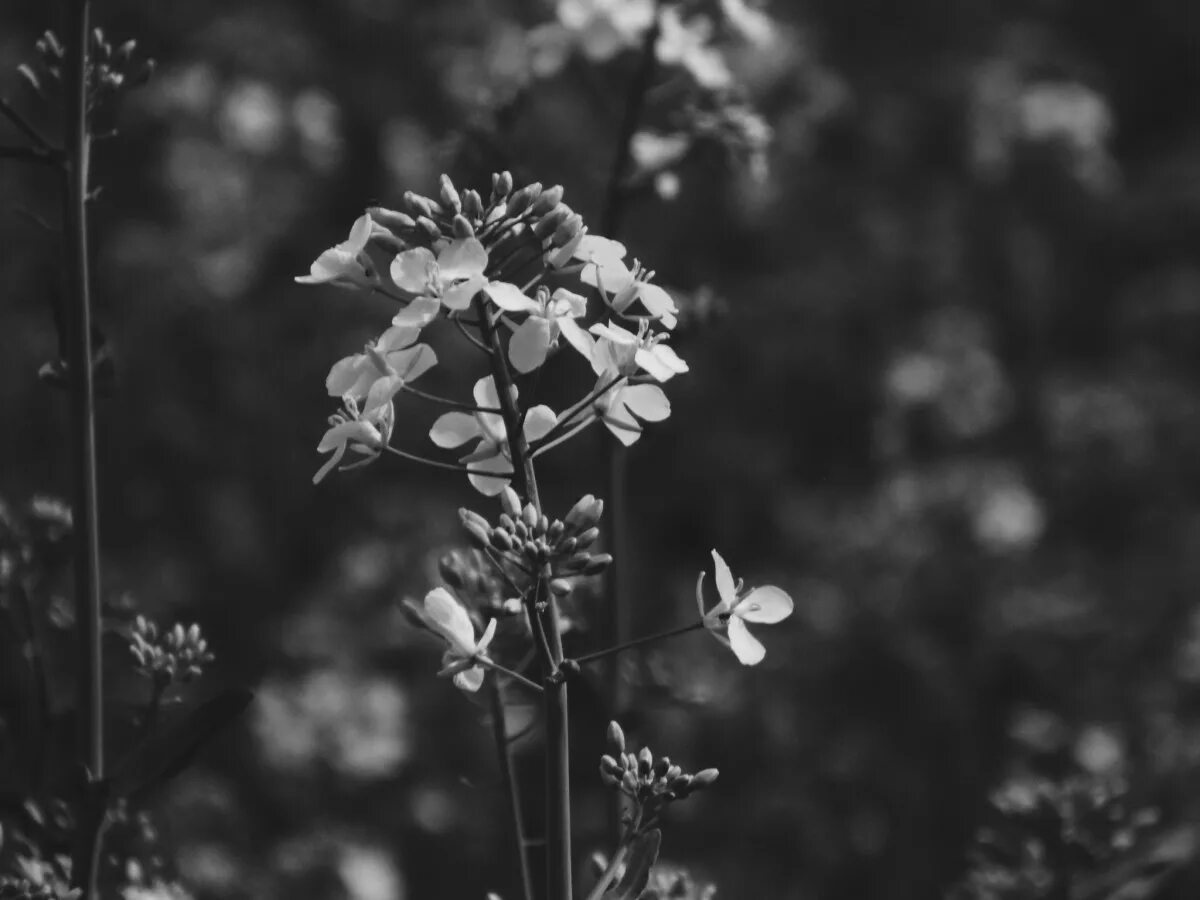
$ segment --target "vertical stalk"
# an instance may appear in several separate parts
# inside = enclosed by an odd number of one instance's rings
[[[494,674],[490,681],[490,699],[493,734],[497,749],[498,764],[508,803],[522,887],[522,900],[534,900],[532,878],[526,848],[526,835],[518,787],[514,770],[511,749],[507,732],[502,691],[498,678]]]
[[[94,898],[104,816],[103,797],[97,787],[104,777],[102,654],[94,395],[89,284],[87,211],[90,151],[88,112],[88,84],[89,0],[65,0],[64,133],[65,148],[63,208],[68,319],[68,370],[70,383],[75,545],[74,574],[79,650],[77,713],[79,724],[79,759],[86,767],[90,784],[80,813],[72,871],[73,884],[82,890],[82,900]]]
[[[544,684],[543,698],[546,733],[546,870],[547,900],[571,900],[573,894],[569,752],[569,715],[566,683],[561,671],[563,652],[557,602],[548,589],[550,572],[547,564],[539,574],[528,610],[532,626],[544,629],[547,639],[544,649],[537,643]],[[491,351],[490,362],[498,393],[512,461],[516,488],[541,513],[535,467],[523,431],[523,416],[513,396],[513,380],[499,335],[482,299],[475,300],[481,335]]]
[[[628,617],[624,612],[633,599],[629,595],[630,550],[627,531],[627,473],[629,449],[617,442],[606,439],[604,446],[606,463],[606,541],[614,560],[605,579],[605,607],[609,613],[609,643],[615,647],[628,640]],[[638,67],[631,83],[618,136],[615,155],[607,186],[605,205],[601,217],[601,234],[611,239],[617,239],[626,208],[627,195],[626,182],[632,160],[632,142],[645,108],[646,98],[657,68],[656,46],[661,30],[660,18],[662,0],[655,3],[654,18],[643,39]],[[612,718],[618,718],[625,705],[619,660],[614,657],[609,668],[608,694]],[[610,842],[615,845],[621,839],[623,804],[622,794],[610,792]]]

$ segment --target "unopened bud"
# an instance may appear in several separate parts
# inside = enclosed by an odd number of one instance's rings
[[[633,771],[626,770],[621,779],[621,788],[631,796],[636,794],[638,786],[637,778]]]
[[[643,779],[648,778],[652,772],[653,758],[652,753],[648,747],[642,747],[637,756],[637,768],[639,777]]]
[[[533,529],[537,524],[539,515],[536,508],[532,503],[528,503],[523,509],[521,515],[525,524],[529,529]]]
[[[440,198],[444,206],[452,210],[456,214],[460,213],[462,209],[462,204],[461,197],[448,176],[444,174],[440,176]]]
[[[654,777],[661,780],[666,774],[671,765],[668,757],[664,757],[659,759],[654,763],[653,770]]]
[[[558,553],[562,555],[569,555],[574,552],[577,544],[577,541],[575,537],[570,537],[560,541],[558,548]]]
[[[416,227],[416,220],[405,213],[380,207],[370,207],[367,211],[373,221],[386,228],[393,230],[408,231]]]
[[[545,514],[541,514],[538,519],[537,524],[537,532],[542,535],[546,535],[549,530],[549,519]]]
[[[502,552],[511,552],[514,548],[514,543],[511,535],[508,531],[500,529],[494,529],[491,534],[491,545]]]
[[[564,205],[552,210],[537,221],[532,227],[533,235],[540,241],[552,236],[572,213]]]
[[[623,730],[619,723],[615,719],[608,725],[607,737],[609,744],[619,753],[624,753],[626,744],[625,737]]]
[[[434,214],[432,203],[429,199],[412,191],[406,191],[403,196],[403,200],[405,205],[413,216],[417,217],[422,216],[430,217]]]
[[[717,779],[719,775],[718,769],[714,768],[706,768],[692,776],[691,781],[692,787],[696,789],[705,788],[713,784]]]
[[[597,575],[605,571],[611,564],[614,558],[609,554],[598,554],[591,557],[587,565],[583,567],[582,574],[586,576],[592,576]]]
[[[504,171],[493,175],[492,183],[493,185],[493,200],[498,200],[506,197],[513,191],[513,181],[511,173],[507,171]]]
[[[513,531],[515,528],[515,524],[514,517],[519,515],[519,499],[518,502],[518,510],[511,515],[507,513],[501,513],[498,519],[499,526],[504,528],[509,531]]]
[[[553,543],[557,543],[566,529],[561,521],[556,519],[549,523],[546,533],[549,540]]]
[[[503,512],[501,519],[503,522],[503,516],[513,517],[520,516],[522,507],[519,496],[515,490],[509,484],[505,486],[499,497]]]
[[[420,216],[417,220],[417,228],[432,242],[439,240],[442,236],[440,228],[433,220],[425,216]]]
[[[541,192],[541,185],[538,181],[519,190],[510,197],[506,209],[506,214],[509,218],[516,217],[528,209]]]
[[[462,213],[472,220],[478,220],[482,218],[483,214],[483,206],[481,198],[477,191],[469,189],[462,192]]]
[[[587,527],[594,523],[586,522],[586,517],[592,505],[595,501],[595,497],[591,494],[587,494],[575,503],[564,519],[565,524],[576,528]]]
[[[624,768],[616,759],[611,756],[606,754],[601,757],[601,768],[602,772],[607,772],[619,778],[624,772]]]
[[[532,539],[526,540],[523,546],[523,552],[526,558],[533,560],[538,559],[540,555],[538,546]]]
[[[463,526],[472,542],[482,549],[487,549],[492,530],[484,518],[469,510],[460,509],[460,519]]]
[[[523,519],[517,519],[513,526],[512,531],[514,535],[518,540],[523,541],[529,537],[529,531]]]
[[[580,234],[583,228],[583,219],[579,214],[574,213],[561,223],[552,235],[552,241],[555,246],[561,246],[573,240],[576,236]]]
[[[576,553],[572,556],[562,565],[564,569],[577,571],[581,570],[589,564],[591,560],[591,555],[582,551]]]
[[[598,539],[600,533],[598,527],[591,527],[577,536],[577,547],[582,550],[587,548]]]
[[[465,239],[475,237],[475,231],[469,220],[461,214],[457,214],[453,220],[452,225],[454,236],[459,239]]]
[[[670,781],[669,786],[670,791],[680,798],[686,797],[690,793],[693,788],[694,777],[686,774],[681,774]]]
[[[600,769],[600,777],[603,784],[608,787],[613,788],[619,788],[622,782],[621,777],[606,771],[602,765]]]
[[[663,776],[664,780],[670,782],[679,777],[683,770],[677,765],[671,765],[667,770]]]
[[[535,202],[531,206],[531,213],[536,216],[544,215],[556,208],[560,203],[564,194],[564,188],[560,185],[555,185],[542,192]]]
[[[549,581],[549,588],[556,597],[567,597],[573,590],[573,586],[570,582],[560,578],[556,578]]]

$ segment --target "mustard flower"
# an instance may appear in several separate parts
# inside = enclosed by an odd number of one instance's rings
[[[562,288],[557,288],[552,295],[547,290],[540,290],[534,299],[519,293],[515,296],[497,293],[492,299],[500,308],[513,313],[528,313],[528,317],[514,331],[509,344],[509,358],[514,367],[523,374],[530,372],[543,364],[551,348],[555,346],[561,333],[578,352],[589,358],[592,344],[575,319],[587,314],[586,298]]]
[[[367,415],[360,412],[354,396],[345,396],[343,400],[344,410],[330,417],[329,427],[318,446],[318,452],[333,454],[313,477],[313,484],[319,483],[343,458],[348,448],[363,455],[363,459],[351,464],[348,468],[363,465],[377,458],[390,441],[394,425],[394,406],[390,401]]]
[[[624,50],[636,46],[653,21],[654,7],[652,0],[560,0],[557,4],[557,21],[535,28],[529,35],[531,69],[540,77],[549,77],[561,69],[571,51],[576,49],[591,62],[604,62]]]
[[[476,692],[482,686],[484,669],[479,660],[487,660],[486,652],[496,632],[496,620],[492,619],[481,637],[476,639],[474,626],[465,608],[444,588],[438,587],[426,594],[422,608],[410,603],[409,607],[428,628],[444,640],[447,646],[442,661],[440,676],[453,676],[454,684],[463,691]]]
[[[397,287],[426,299],[423,303],[416,302],[395,317],[403,324],[421,325],[426,323],[408,320],[428,313],[431,307],[428,298],[435,298],[450,311],[465,310],[479,290],[487,290],[490,296],[510,297],[521,294],[517,287],[503,282],[489,282],[484,273],[488,260],[487,250],[476,237],[454,239],[446,244],[436,255],[429,248],[419,247],[404,251],[396,256],[391,265],[390,274]]]
[[[574,257],[584,262],[584,267],[580,274],[581,281],[598,288],[607,296],[610,307],[622,316],[635,300],[641,302],[651,318],[660,320],[667,329],[675,328],[678,310],[672,297],[662,287],[649,283],[654,273],[646,271],[635,261],[632,270],[624,262],[626,248],[619,242],[598,236],[585,235],[573,253]]]
[[[750,632],[745,623],[775,624],[788,617],[793,612],[793,601],[787,593],[775,586],[761,586],[744,593],[741,579],[735,585],[731,571],[715,548],[712,552],[716,584],[720,602],[706,613],[704,609],[703,588],[705,572],[701,570],[696,587],[697,604],[705,627],[720,641],[730,647],[739,661],[745,665],[756,665],[765,657],[765,648]]]
[[[656,47],[656,54],[659,61],[665,65],[678,65],[690,73],[699,85],[710,90],[717,90],[729,87],[732,81],[732,75],[720,51],[710,44],[714,24],[705,16],[693,16],[685,21],[677,6],[669,5],[663,8],[659,18],[660,32]]]
[[[437,363],[437,356],[427,344],[414,344],[421,332],[415,327],[392,326],[374,342],[366,346],[364,352],[344,358],[332,367],[325,382],[329,395],[337,397],[351,396],[357,401],[365,400],[363,415],[369,414],[391,401],[407,382],[413,381]]]
[[[626,376],[634,375],[640,368],[659,382],[665,382],[676,375],[688,372],[689,367],[664,340],[668,335],[651,333],[648,322],[642,321],[636,334],[611,322],[595,324],[588,330],[601,339],[595,343],[591,357],[593,367],[597,374],[614,373]]]
[[[469,472],[468,478],[472,485],[484,495],[495,496],[503,491],[513,471],[511,455],[505,423],[500,413],[483,411],[500,407],[499,397],[493,376],[488,376],[476,382],[473,393],[479,411],[473,412],[446,412],[435,421],[430,431],[430,437],[437,446],[444,448],[457,447],[473,439],[480,439],[474,451],[458,460],[474,469],[497,473],[496,477]],[[526,441],[536,441],[545,436],[553,427],[556,421],[555,413],[548,406],[540,405],[528,410],[524,418],[523,431]]]
[[[621,383],[602,392],[605,385],[611,385],[617,378],[616,373],[606,372],[600,376],[595,389],[597,396],[592,405],[593,413],[600,418],[613,435],[625,445],[630,446],[639,439],[643,430],[642,421],[662,421],[669,417],[671,409],[669,401],[664,391],[658,385]]]
[[[372,232],[372,222],[369,215],[365,214],[355,220],[348,239],[325,251],[311,265],[309,275],[296,277],[294,281],[304,284],[320,284],[329,283],[341,287],[371,287],[378,283],[378,277],[366,252],[366,247]]]

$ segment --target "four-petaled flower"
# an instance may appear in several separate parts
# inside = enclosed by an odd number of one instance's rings
[[[637,334],[612,323],[596,323],[588,330],[601,339],[594,344],[591,355],[592,366],[596,374],[615,373],[629,377],[642,370],[659,382],[665,382],[676,375],[690,371],[687,363],[680,358],[670,346],[663,342],[667,335],[652,333],[647,322],[641,321]]]
[[[658,320],[668,329],[675,328],[678,310],[670,294],[660,286],[649,283],[654,273],[645,270],[635,260],[633,270],[624,263],[626,248],[619,242],[598,236],[585,235],[572,255],[585,264],[580,276],[582,282],[601,289],[613,311],[627,318],[649,318]],[[626,311],[638,300],[647,311],[647,316],[626,315]]]
[[[434,443],[443,448],[457,447],[475,438],[480,439],[473,452],[458,460],[472,469],[496,473],[497,477],[475,472],[468,473],[469,480],[476,489],[488,496],[499,494],[508,483],[513,467],[507,433],[503,417],[498,411],[500,400],[493,376],[488,376],[476,382],[473,393],[478,410],[473,413],[450,412],[439,417],[431,428],[430,436]],[[523,433],[527,442],[541,439],[554,427],[556,415],[548,406],[540,405],[528,410],[524,418]]]
[[[623,380],[613,385],[622,377],[610,371],[600,375],[594,392],[597,398],[592,402],[592,411],[624,445],[629,446],[639,439],[643,430],[642,421],[662,421],[669,417],[671,409],[666,393],[656,384],[631,384]]]
[[[417,296],[409,306],[395,317],[393,324],[423,326],[436,315],[439,303],[452,311],[465,310],[479,290],[485,290],[494,298],[524,297],[517,286],[502,282],[490,282],[484,274],[488,261],[488,251],[476,237],[454,239],[444,246],[437,255],[427,248],[419,247],[401,252],[392,262],[390,272],[392,279],[398,287]]]
[[[425,597],[422,608],[408,601],[408,606],[427,627],[445,641],[447,648],[444,653],[439,676],[452,676],[456,687],[468,692],[477,692],[482,685],[487,658],[486,651],[494,636],[497,624],[495,619],[490,620],[482,636],[476,639],[474,626],[466,609],[444,588],[432,589]]]
[[[390,441],[394,423],[394,406],[390,401],[367,415],[360,412],[354,396],[345,396],[343,400],[345,409],[329,418],[330,427],[322,438],[317,448],[318,452],[334,454],[318,471],[313,478],[313,484],[319,483],[343,458],[348,448],[364,456],[364,458],[346,467],[351,468],[366,464],[377,458]]]
[[[696,598],[704,626],[720,641],[730,647],[739,660],[746,665],[755,665],[765,657],[765,648],[749,631],[746,622],[769,624],[779,623],[793,612],[793,601],[787,593],[775,586],[761,586],[744,593],[740,579],[735,586],[731,570],[715,549],[712,552],[716,584],[720,602],[708,612],[704,610],[703,587],[705,572],[701,570],[696,587]]]
[[[339,397],[349,396],[358,401],[366,400],[362,412],[367,415],[391,401],[407,382],[413,381],[437,363],[437,356],[427,344],[414,344],[421,332],[415,327],[392,326],[374,342],[366,346],[364,352],[344,358],[332,367],[326,381],[329,396]]]
[[[320,284],[329,283],[341,287],[372,287],[378,283],[378,276],[365,249],[371,236],[373,225],[369,215],[364,214],[355,221],[350,232],[348,239],[325,251],[311,265],[309,275],[295,277],[296,282],[306,284]]]
[[[545,289],[539,290],[535,298],[530,298],[518,292],[516,296],[506,293],[491,294],[496,305],[508,312],[530,314],[515,330],[509,342],[509,358],[513,366],[523,375],[543,365],[551,348],[556,345],[560,332],[570,344],[586,358],[590,356],[592,343],[575,319],[587,314],[586,298],[563,288],[557,288],[552,295]]]

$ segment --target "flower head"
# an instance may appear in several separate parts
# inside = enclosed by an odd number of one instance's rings
[[[515,296],[504,291],[490,295],[498,307],[512,313],[528,313],[528,317],[515,330],[510,340],[508,351],[511,363],[521,373],[527,373],[543,365],[551,348],[557,345],[558,338],[561,333],[574,348],[586,357],[590,356],[592,343],[574,319],[587,315],[586,298],[562,288],[557,288],[552,295],[546,290],[540,290],[534,299],[518,292]]]
[[[584,262],[584,267],[580,275],[581,281],[602,290],[614,312],[624,316],[635,301],[639,301],[648,314],[644,316],[630,315],[626,318],[648,318],[660,320],[667,329],[675,328],[678,310],[674,301],[664,289],[649,282],[655,273],[643,269],[635,260],[632,270],[624,262],[626,248],[619,242],[598,236],[584,235],[573,253],[574,257]]]
[[[513,471],[512,461],[504,419],[496,410],[501,405],[493,376],[488,376],[477,381],[473,394],[478,409],[474,413],[450,412],[439,417],[431,428],[430,436],[434,443],[443,448],[457,447],[475,438],[480,439],[474,451],[458,460],[474,469],[497,473],[496,477],[476,472],[469,473],[468,478],[474,487],[485,495],[493,496],[503,491]],[[551,430],[556,420],[555,413],[548,406],[540,405],[528,410],[524,418],[523,433],[527,441],[539,440]]]
[[[492,618],[481,637],[476,639],[474,626],[465,608],[444,588],[438,587],[426,594],[422,608],[408,602],[409,607],[426,626],[445,641],[446,647],[439,676],[453,676],[455,685],[464,691],[476,692],[482,684],[485,671],[479,660],[487,660],[486,652],[495,634],[496,620]]]
[[[669,417],[671,409],[669,401],[664,391],[655,384],[630,384],[624,381],[601,392],[605,384],[610,384],[618,378],[616,374],[606,373],[601,375],[594,393],[598,394],[592,405],[593,412],[601,419],[612,434],[626,446],[632,445],[640,438],[643,428],[642,421],[662,421]]]
[[[746,622],[774,624],[788,617],[793,612],[793,602],[789,595],[780,588],[768,585],[744,591],[740,579],[735,586],[731,570],[715,549],[712,551],[716,584],[720,602],[706,613],[704,609],[703,591],[704,571],[700,573],[696,588],[697,603],[705,626],[716,638],[731,648],[739,661],[746,665],[755,665],[765,657],[765,648],[749,631]]]
[[[355,221],[350,232],[348,239],[325,251],[312,263],[309,276],[296,276],[295,282],[306,284],[319,284],[330,283],[340,287],[371,287],[378,283],[378,275],[365,251],[372,232],[372,222],[369,215],[364,214]]]
[[[420,333],[416,327],[393,326],[365,348],[364,352],[344,358],[333,366],[326,380],[326,386],[330,396],[340,397],[349,396],[358,401],[366,400],[362,411],[364,415],[370,414],[392,400],[407,382],[413,381],[437,363],[437,356],[427,344],[414,344]]]
[[[329,418],[330,426],[317,447],[319,453],[333,453],[312,479],[314,484],[319,483],[343,458],[348,448],[365,457],[345,468],[352,468],[373,461],[389,443],[394,425],[394,405],[389,401],[369,414],[360,413],[354,396],[343,396],[344,410]]]
[[[600,339],[595,343],[591,356],[593,368],[598,375],[607,373],[628,376],[644,371],[659,382],[665,382],[676,375],[689,371],[689,367],[664,340],[668,335],[652,333],[648,322],[642,321],[636,334],[613,323],[597,323],[588,330]]]

